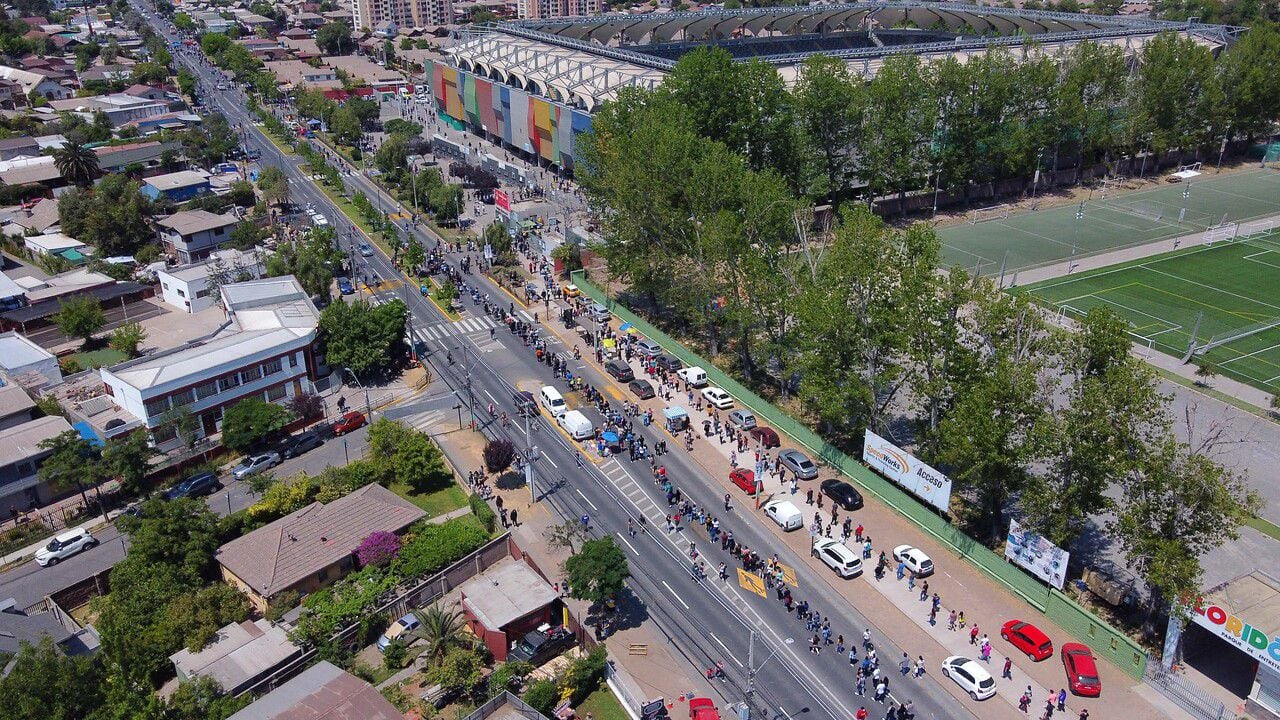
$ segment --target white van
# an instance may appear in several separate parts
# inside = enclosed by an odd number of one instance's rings
[[[803,514],[794,504],[787,500],[776,500],[765,505],[763,509],[766,515],[786,531],[790,531],[802,528],[804,524]]]
[[[587,417],[577,410],[570,410],[557,418],[557,421],[566,432],[575,440],[585,440],[593,437],[595,431],[592,423]]]
[[[565,400],[555,387],[551,386],[543,386],[540,390],[541,403],[548,411],[552,417],[558,417],[566,413],[567,407]]]
[[[677,376],[686,382],[691,386],[696,388],[706,386],[709,382],[706,372],[700,366],[692,366],[690,367],[681,369],[676,372]]]

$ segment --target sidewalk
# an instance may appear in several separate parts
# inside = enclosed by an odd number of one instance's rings
[[[96,515],[91,519],[73,527],[56,530],[48,536],[35,543],[0,557],[0,568],[33,556],[40,549],[46,546],[53,536],[74,529],[82,528],[91,532],[112,521],[119,516],[122,510],[109,510],[105,521],[101,515]],[[81,504],[78,495],[74,504]],[[44,508],[40,512],[48,509]]]
[[[810,535],[802,531],[787,533],[760,518],[779,544],[785,544],[820,576],[833,578],[828,584],[902,646],[913,648],[912,659],[923,654],[928,672],[939,673],[941,659],[954,653],[978,659],[978,648],[968,645],[968,633],[946,631],[947,618],[951,610],[965,611],[970,629],[976,624],[991,639],[993,654],[990,664],[1001,700],[1016,708],[1019,696],[1029,685],[1033,696],[1030,710],[1038,718],[1051,689],[1055,692],[1065,684],[1065,673],[1058,652],[1063,643],[1075,641],[1073,637],[996,585],[978,569],[961,560],[905,518],[869,497],[865,507],[851,514],[841,511],[841,518],[849,516],[873,538],[874,551],[863,577],[847,582],[836,581],[828,569],[809,558]],[[1068,707],[1074,712],[1059,717],[1077,717],[1081,709],[1088,709],[1093,720],[1106,717],[1133,720],[1182,719],[1190,716],[1103,660],[1099,660],[1104,699],[1080,698],[1068,693]],[[873,580],[874,557],[904,542],[920,548],[934,560],[939,572],[928,578],[930,595],[939,593],[942,603],[937,626],[928,626],[928,605],[906,588],[907,580],[896,581],[893,562],[882,582]],[[737,445],[703,437],[703,421],[712,418],[708,410],[698,411],[695,403],[687,403],[685,392],[677,393],[671,403],[686,405],[695,439],[692,457],[739,505],[749,502],[741,491],[728,482],[730,454]],[[1023,658],[1013,664],[1013,681],[1000,678],[1004,655],[1012,646],[999,637],[1000,626],[1011,619],[1023,619],[1036,625],[1054,641],[1055,656],[1035,664]],[[763,474],[764,496],[786,496],[810,518],[817,509],[804,503],[809,488],[817,495],[819,482],[833,474],[827,470],[816,480],[802,481],[795,496],[770,471]],[[642,410],[651,409],[658,418],[667,403],[659,397],[638,403]],[[753,467],[754,445],[740,456],[737,466]],[[633,401],[634,397],[620,393],[611,379],[601,390]],[[896,672],[898,658],[882,658],[882,668]],[[546,325],[551,334],[573,343],[552,322]],[[645,377],[636,361],[631,364],[638,377]],[[798,446],[783,437],[782,448]],[[959,692],[951,682],[942,683],[950,691]],[[595,359],[584,352],[583,363]],[[823,515],[829,514],[830,508],[824,501]],[[722,423],[728,413],[720,411]],[[877,592],[865,592],[869,585]]]

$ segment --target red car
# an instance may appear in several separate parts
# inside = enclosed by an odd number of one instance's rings
[[[1019,620],[1012,620],[1007,622],[1002,626],[1000,634],[1003,639],[1011,643],[1021,652],[1034,661],[1040,661],[1052,656],[1053,650],[1053,644],[1046,635],[1035,626]]]
[[[759,442],[767,449],[780,447],[780,440],[778,434],[772,429],[766,426],[757,426],[748,431],[749,435],[754,439]]]
[[[1068,682],[1073,694],[1090,697],[1099,697],[1101,690],[1101,684],[1094,657],[1087,646],[1077,643],[1067,643],[1062,646],[1061,655],[1066,672]]]
[[[365,416],[360,411],[350,411],[345,414],[333,424],[333,430],[336,435],[341,435],[359,428],[366,424]]]
[[[736,468],[730,473],[729,478],[731,482],[749,495],[754,495],[756,491],[756,485],[753,471],[741,468]]]

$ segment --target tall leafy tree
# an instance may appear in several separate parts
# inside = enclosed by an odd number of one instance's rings
[[[630,574],[626,555],[611,537],[606,537],[585,541],[578,552],[565,560],[564,567],[571,594],[575,598],[596,603],[604,602],[622,590],[626,579]]]
[[[901,194],[924,186],[926,177],[930,172],[930,141],[939,125],[937,106],[929,87],[929,80],[918,57],[911,55],[896,55],[887,59],[874,78],[866,84],[865,93],[857,109],[857,145],[856,174],[868,184],[868,201],[878,196],[893,193]]]
[[[54,162],[62,176],[75,185],[84,187],[90,185],[99,174],[99,159],[97,153],[86,145],[68,142],[54,151]]]
[[[1211,139],[1215,130],[1221,130],[1224,97],[1210,49],[1190,38],[1184,38],[1170,31],[1158,35],[1143,48],[1138,69],[1131,85],[1131,133],[1136,142],[1158,154],[1174,149],[1192,150]]]
[[[238,452],[247,453],[277,434],[292,418],[291,413],[285,407],[266,401],[259,397],[251,396],[240,400],[226,410],[224,415],[222,439],[224,445]]]
[[[794,93],[795,117],[801,129],[806,152],[813,166],[813,189],[816,195],[840,194],[848,189],[851,177],[852,159],[857,129],[855,114],[860,103],[861,81],[850,74],[846,63],[839,59],[815,54],[804,62]]]
[[[321,334],[326,346],[326,357],[332,366],[349,368],[358,375],[362,376],[372,371],[388,368],[392,361],[392,349],[403,337],[407,308],[399,299],[373,307],[363,302],[330,304],[321,314],[319,325]]]
[[[35,645],[23,643],[17,655],[12,659],[13,667],[0,680],[0,720],[23,720],[29,718],[40,718],[50,720],[81,720],[92,715],[104,701],[105,674],[100,663],[91,656],[68,656],[55,647],[50,637],[45,636]]]
[[[1275,71],[1280,65],[1280,31],[1273,25],[1265,24],[1254,27],[1226,51],[1219,64],[1221,75],[1221,86],[1225,92],[1227,121],[1229,125],[1229,134],[1249,139],[1271,132],[1280,116],[1280,72]]]
[[[1122,139],[1124,102],[1128,86],[1128,70],[1123,48],[1083,41],[1072,48],[1060,63],[1060,78],[1055,88],[1059,143],[1055,145],[1054,168],[1058,165],[1059,152],[1065,142],[1074,146],[1076,162],[1080,165],[1097,161],[1105,154],[1114,151]]]
[[[68,430],[48,439],[40,441],[39,447],[52,451],[41,464],[38,473],[40,479],[57,490],[74,490],[78,492],[86,508],[90,507],[86,488],[94,487],[103,479],[99,459],[99,451],[76,431]]]

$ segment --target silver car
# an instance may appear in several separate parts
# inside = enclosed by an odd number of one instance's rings
[[[797,450],[787,449],[779,453],[779,460],[783,467],[795,474],[798,479],[805,480],[815,479],[818,475],[818,466],[804,454]]]
[[[280,455],[274,451],[255,456],[247,457],[231,471],[235,480],[240,480],[275,466],[281,462]]]

